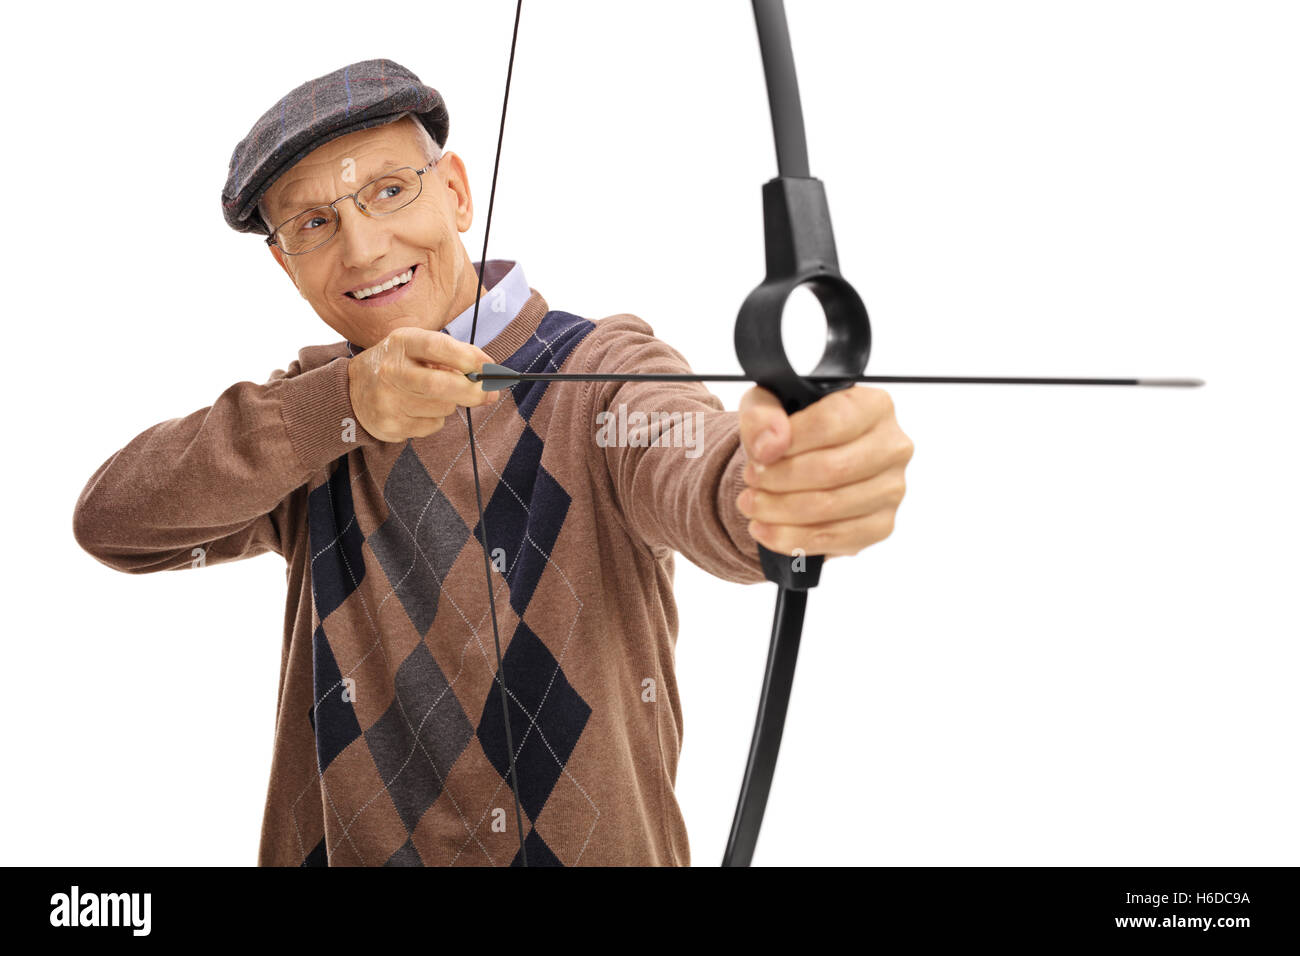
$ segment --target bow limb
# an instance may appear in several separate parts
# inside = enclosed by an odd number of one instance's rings
[[[778,176],[763,186],[767,276],[742,304],[735,327],[736,352],[746,374],[779,398],[788,414],[805,407],[831,392],[846,387],[864,371],[872,344],[868,316],[860,297],[840,274],[823,184],[810,176],[803,119],[788,29],[782,0],[753,0],[778,160]],[[792,686],[809,588],[817,584],[823,559],[821,555],[779,555],[759,545],[759,557],[766,577],[779,585],[769,651],[748,759],[722,866],[748,866],[752,859],[773,778]],[[782,343],[781,324],[785,303],[794,289],[807,284],[826,312],[828,344],[811,377],[801,377],[790,366]]]

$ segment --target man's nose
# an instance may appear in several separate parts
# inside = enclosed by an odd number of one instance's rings
[[[342,242],[344,265],[362,267],[381,257],[386,250],[388,243],[388,229],[383,217],[373,217],[362,211],[354,200],[348,199],[338,204],[339,223],[337,241]]]

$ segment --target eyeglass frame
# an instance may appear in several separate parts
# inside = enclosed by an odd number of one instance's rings
[[[345,199],[352,199],[360,212],[372,218],[378,218],[398,212],[415,202],[422,193],[424,173],[439,163],[442,156],[430,161],[421,170],[407,165],[388,170],[368,181],[352,193],[343,195],[328,203],[307,208],[284,219],[273,229],[265,241],[268,246],[278,247],[283,255],[304,255],[321,248],[337,236],[342,217],[335,205]],[[420,191],[405,205],[387,213],[373,213],[361,204],[358,198],[359,193],[375,183],[403,169],[409,169],[416,173],[419,178]],[[318,209],[330,209],[334,216],[335,228],[330,236],[317,245],[300,252],[289,252],[276,242],[276,235],[281,227],[292,220]]]

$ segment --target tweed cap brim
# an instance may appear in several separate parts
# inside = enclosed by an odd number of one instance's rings
[[[439,92],[423,84],[415,74],[389,59],[359,61],[300,85],[263,114],[233,150],[222,196],[223,214],[227,224],[237,231],[270,234],[257,212],[257,202],[283,173],[319,146],[348,133],[389,123],[408,113],[416,115],[441,149],[445,144],[449,126],[448,110]]]

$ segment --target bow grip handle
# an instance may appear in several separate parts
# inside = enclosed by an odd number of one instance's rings
[[[824,556],[799,553],[788,555],[773,551],[759,543],[758,552],[760,563],[766,578],[786,590],[806,591],[819,583]],[[767,384],[757,381],[761,385],[774,393],[781,402],[788,415],[812,404],[803,393],[792,394],[783,389],[783,382],[778,378]]]
[[[759,543],[758,552],[761,566],[767,579],[778,584],[781,589],[803,591],[817,586],[825,557],[821,555],[809,555],[799,552],[792,556],[772,551]],[[776,381],[764,385],[760,380],[759,384],[771,391],[780,399],[788,415],[812,403],[805,396],[782,394],[780,382]]]
[[[735,326],[734,341],[741,366],[749,377],[776,396],[790,415],[834,391],[853,386],[853,380],[864,372],[872,344],[867,308],[851,285],[840,275],[824,185],[817,178],[778,176],[763,185],[763,199],[767,274],[765,280],[752,291],[741,306]],[[826,318],[826,346],[812,374],[823,380],[806,379],[792,368],[784,351],[781,328],[785,305],[792,291],[806,284],[819,301]],[[785,589],[802,591],[817,585],[823,562],[823,555],[783,555],[759,545],[759,558],[766,577]]]

